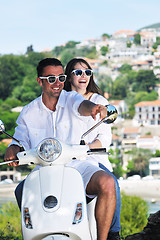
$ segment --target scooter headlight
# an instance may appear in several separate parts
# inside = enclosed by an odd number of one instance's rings
[[[37,151],[38,155],[43,161],[48,162],[52,162],[57,159],[60,155],[62,151],[62,148],[60,143],[57,139],[51,138],[47,138],[45,139],[39,143],[38,148],[37,146]]]

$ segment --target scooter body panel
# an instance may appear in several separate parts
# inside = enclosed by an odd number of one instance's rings
[[[86,204],[86,200],[85,195],[83,182],[81,176],[79,172],[73,168],[68,167],[61,165],[54,166],[48,166],[40,168],[40,169],[29,174],[25,181],[23,189],[22,204],[22,219],[21,217],[22,225],[22,231],[24,240],[38,240],[57,233],[59,234],[61,233],[71,238],[67,239],[80,240],[80,239],[87,240],[92,240],[91,236],[88,223]],[[75,215],[76,208],[78,203],[82,203],[82,215],[80,223],[73,224],[73,220]],[[28,209],[32,228],[28,228],[25,223],[26,219],[25,209]],[[53,196],[51,200],[51,207],[46,200],[49,196]]]

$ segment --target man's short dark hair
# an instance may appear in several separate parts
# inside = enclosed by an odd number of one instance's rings
[[[40,76],[42,76],[44,68],[47,66],[62,66],[63,68],[62,62],[55,58],[46,58],[42,60],[41,60],[38,65],[37,68],[37,74],[38,78]]]

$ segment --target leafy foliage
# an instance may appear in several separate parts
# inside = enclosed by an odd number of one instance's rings
[[[140,175],[141,177],[145,176],[148,171],[148,168],[149,160],[152,155],[151,151],[147,149],[143,149],[137,148],[132,150],[128,153],[131,157],[133,159],[129,161],[128,164],[127,168],[128,172],[128,175],[132,175],[136,173]]]
[[[132,70],[132,69],[131,65],[127,64],[123,64],[119,69],[120,72],[124,73]]]
[[[19,209],[17,205],[11,202],[7,202],[9,203],[3,205],[0,212],[0,239],[3,240],[22,240],[21,227],[21,218]]]
[[[25,65],[23,61],[24,57],[22,55],[21,57],[12,55],[5,55],[0,57],[0,95],[3,100],[7,98],[11,93],[14,86],[18,85],[21,83],[22,79],[25,75]]]
[[[100,50],[103,57],[104,56],[106,55],[106,54],[109,50],[108,46],[102,46]]]
[[[123,174],[125,171],[124,172],[122,165],[122,161],[119,150],[117,148],[114,152],[111,148],[109,152],[112,154],[110,156],[109,154],[109,159],[113,167],[113,173],[117,178],[121,178],[119,177],[123,176]]]
[[[122,191],[121,196],[121,220],[120,218],[121,226],[121,235],[123,238],[123,240],[126,236],[131,235],[138,232],[141,232],[146,225],[147,223],[147,219],[148,209],[147,202],[143,200],[139,197],[135,196],[129,196],[125,195]]]
[[[133,84],[132,90],[136,92],[140,91],[144,91],[148,92],[148,93],[152,91],[155,85],[157,79],[156,78],[152,70],[142,70],[138,71],[135,81],[134,86]]]
[[[97,77],[98,81],[98,85],[102,91],[104,95],[105,91],[106,92],[110,94],[111,94],[112,90],[112,80],[110,76],[103,74],[99,74]]]
[[[142,230],[145,226],[147,222],[147,219],[148,207],[146,202],[140,198],[135,196],[129,196],[125,195],[122,191],[121,196],[121,220],[120,218],[121,226],[121,237],[123,237],[123,239],[128,235],[129,235],[142,231]],[[3,240],[22,240],[21,227],[21,219],[20,212],[17,205],[11,202],[8,202],[2,206],[0,213],[0,239]]]
[[[135,35],[134,40],[133,40],[136,45],[140,45],[141,37],[139,33]]]

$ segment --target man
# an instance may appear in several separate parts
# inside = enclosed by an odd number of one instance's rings
[[[48,58],[39,62],[37,69],[38,78],[37,79],[38,83],[42,88],[42,95],[23,108],[17,120],[18,127],[16,127],[14,137],[20,141],[25,150],[35,147],[42,140],[47,137],[56,137],[68,143],[75,143],[76,139],[76,136],[79,136],[78,132],[86,118],[86,116],[92,116],[95,120],[97,115],[99,112],[101,118],[106,117],[107,111],[105,107],[101,105],[97,105],[85,99],[79,94],[75,92],[67,92],[63,90],[64,82],[66,78],[64,74],[62,65],[59,60],[52,58]],[[97,195],[97,200],[95,212],[97,227],[97,240],[116,239],[120,239],[118,233],[111,233],[108,239],[108,234],[116,208],[116,200],[115,181],[112,175],[104,171],[98,167],[86,162],[79,162],[78,164],[73,166],[81,173],[86,189],[86,195]],[[5,161],[16,159],[16,155],[21,149],[13,140],[12,143],[7,149],[5,157]],[[11,163],[7,165],[17,166],[17,163]]]

